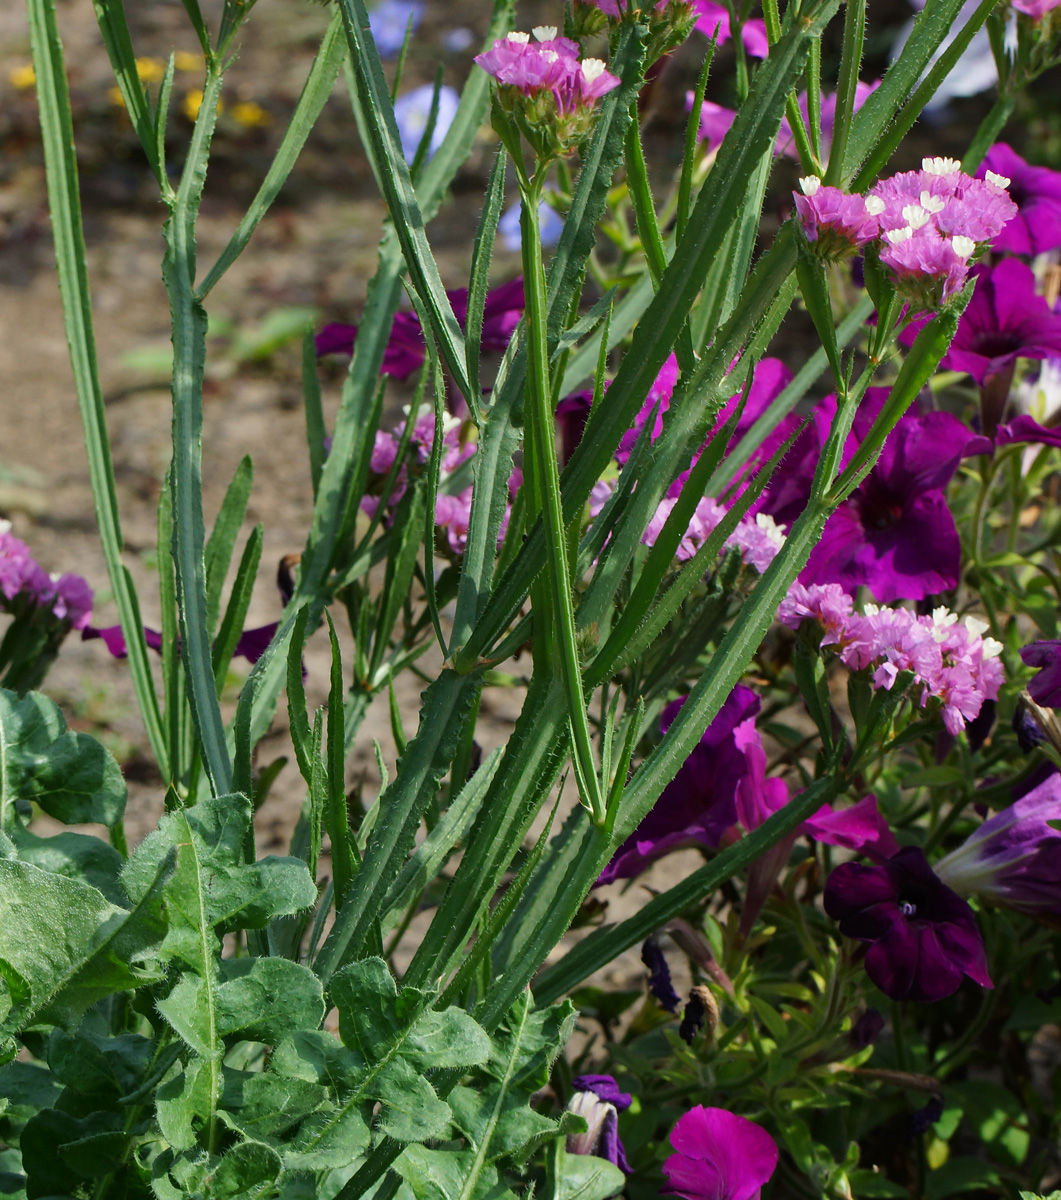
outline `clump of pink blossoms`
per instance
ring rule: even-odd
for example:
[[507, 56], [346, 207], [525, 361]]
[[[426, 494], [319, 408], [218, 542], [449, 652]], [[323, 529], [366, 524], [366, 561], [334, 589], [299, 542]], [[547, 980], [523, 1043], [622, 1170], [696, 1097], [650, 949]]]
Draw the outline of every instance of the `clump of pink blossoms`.
[[955, 735], [979, 715], [984, 699], [996, 699], [1005, 675], [999, 658], [1002, 644], [983, 634], [988, 625], [969, 615], [962, 620], [942, 606], [929, 616], [919, 616], [903, 608], [893, 609], [867, 604], [863, 613], [856, 612], [852, 598], [837, 584], [806, 586], [796, 582], [779, 608], [778, 619], [790, 628], [797, 628], [806, 619], [813, 619], [823, 627], [822, 647], [835, 646], [842, 662], [851, 670], [869, 670], [874, 687], [891, 690], [901, 672], [910, 672], [923, 709], [933, 700], [940, 703], [942, 720], [947, 730]]
[[[744, 563], [762, 574], [784, 544], [786, 536], [769, 515], [761, 513], [753, 517], [747, 516], [741, 519], [736, 528], [724, 544], [724, 549], [738, 549]], [[680, 562], [692, 558], [726, 516], [727, 508], [708, 497], [698, 503], [692, 519], [678, 546], [676, 557]], [[671, 497], [662, 501], [642, 536], [643, 545], [654, 545], [677, 501]]]
[[619, 84], [619, 79], [607, 71], [605, 62], [596, 58], [579, 59], [580, 47], [574, 40], [559, 36], [555, 26], [539, 26], [529, 33], [513, 33], [495, 41], [491, 49], [477, 56], [474, 61], [498, 81], [498, 99], [503, 109], [517, 118], [540, 154], [559, 155], [570, 153], [591, 128], [596, 101]]
[[849, 194], [836, 187], [824, 185], [817, 176], [800, 178], [801, 193], [792, 193], [803, 232], [818, 254], [827, 261], [838, 261], [853, 255], [864, 245], [879, 236], [880, 228], [878, 219], [885, 206], [876, 196], [865, 197], [859, 194]]
[[69, 573], [53, 577], [40, 567], [26, 544], [12, 535], [10, 521], [0, 521], [0, 606], [15, 615], [43, 609], [60, 622], [67, 622], [70, 628], [81, 630], [89, 623], [93, 603], [93, 590], [81, 576]]
[[844, 257], [873, 242], [881, 262], [888, 270], [896, 287], [915, 311], [936, 309], [963, 289], [973, 259], [1017, 213], [1017, 207], [1006, 190], [1009, 180], [988, 170], [984, 179], [975, 179], [962, 172], [956, 159], [924, 158], [921, 171], [902, 172], [879, 182], [868, 196], [847, 195], [839, 189], [824, 186], [814, 177], [800, 181], [803, 194], [793, 193], [800, 222], [809, 243], [825, 258]]

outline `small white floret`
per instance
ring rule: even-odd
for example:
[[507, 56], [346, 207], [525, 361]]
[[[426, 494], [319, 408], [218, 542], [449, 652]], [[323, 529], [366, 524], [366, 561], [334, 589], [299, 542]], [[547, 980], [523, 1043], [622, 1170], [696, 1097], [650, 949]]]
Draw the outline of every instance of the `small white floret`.
[[817, 194], [822, 185], [821, 179], [816, 176], [813, 175], [805, 177], [800, 177], [799, 182], [800, 188], [805, 195], [810, 196]]
[[980, 636], [989, 628], [989, 623], [970, 614], [964, 618], [964, 623], [969, 632], [975, 637]]
[[602, 76], [606, 70], [606, 63], [602, 60], [595, 58], [587, 58], [582, 61], [581, 68], [583, 77], [588, 83], [592, 83]]
[[886, 205], [884, 200], [878, 196], [871, 195], [865, 198], [865, 204], [866, 212], [871, 216], [879, 216], [884, 212]]
[[786, 542], [786, 535], [770, 514], [758, 513], [755, 519], [756, 525], [767, 537], [772, 543], [780, 549]]
[[943, 197], [933, 195], [925, 189], [920, 193], [920, 206], [930, 213], [939, 213], [945, 206], [945, 201]]
[[517, 44], [524, 45], [529, 44], [530, 38], [530, 34], [523, 32], [514, 32], [507, 35], [506, 40]]
[[952, 240], [952, 246], [956, 254], [963, 259], [968, 259], [974, 252], [976, 248], [976, 244], [974, 240], [964, 235], [957, 235]]
[[541, 51], [541, 60], [547, 63], [553, 63], [559, 59], [559, 55], [557, 52], [550, 50]]
[[922, 160], [922, 168], [927, 174], [944, 176], [958, 172], [961, 164], [958, 160], [952, 158], [936, 156], [938, 157], [927, 157]]
[[906, 205], [901, 212], [911, 229], [918, 229], [923, 227], [929, 223], [931, 218], [930, 213], [918, 205]]
[[989, 170], [986, 173], [986, 181], [1002, 189], [1007, 189], [1010, 185], [1011, 179]]
[[533, 28], [532, 32], [534, 36], [539, 42], [543, 42], [556, 39], [558, 31], [556, 26], [550, 26], [544, 25]]
[[908, 226], [885, 231], [885, 236], [890, 243], [894, 245], [898, 245], [910, 239], [913, 235], [913, 230]]
[[992, 638], [988, 637], [982, 639], [982, 654], [984, 659], [989, 659], [999, 657], [1003, 649], [1003, 644]]

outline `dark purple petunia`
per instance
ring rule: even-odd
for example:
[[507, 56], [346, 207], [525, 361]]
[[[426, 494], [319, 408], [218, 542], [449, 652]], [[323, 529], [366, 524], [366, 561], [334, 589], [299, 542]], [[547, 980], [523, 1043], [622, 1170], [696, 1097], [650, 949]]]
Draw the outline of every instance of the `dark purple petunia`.
[[906, 847], [882, 865], [841, 864], [829, 875], [824, 894], [824, 907], [844, 935], [869, 943], [865, 961], [867, 975], [891, 999], [927, 1002], [943, 999], [957, 990], [965, 974], [983, 987], [993, 987], [987, 969], [982, 938], [969, 905], [934, 874], [919, 847]]
[[989, 170], [1010, 179], [1009, 194], [1018, 207], [1018, 213], [993, 239], [992, 248], [996, 251], [1027, 255], [1035, 255], [1061, 247], [1061, 173], [1047, 168], [1030, 165], [1005, 143], [998, 143], [991, 148], [977, 173], [982, 179]]
[[614, 1077], [607, 1075], [585, 1075], [573, 1079], [575, 1091], [568, 1104], [568, 1110], [584, 1118], [588, 1127], [585, 1133], [568, 1134], [566, 1145], [567, 1153], [594, 1155], [608, 1160], [627, 1174], [631, 1173], [622, 1142], [618, 1134], [618, 1112], [626, 1110], [632, 1103], [632, 1095], [620, 1091]]
[[936, 868], [939, 878], [961, 895], [981, 895], [999, 904], [1033, 915], [1061, 921], [1061, 831], [1050, 823], [1061, 821], [1061, 775], [1054, 772], [1035, 788], [1010, 806], [986, 820], [963, 844], [939, 861]]
[[1040, 444], [1061, 448], [1061, 429], [1044, 427], [1027, 414], [1022, 414], [1003, 424], [998, 425], [993, 436], [989, 437], [985, 434], [975, 434], [967, 441], [963, 451], [963, 457], [992, 454], [996, 448], [1011, 444]]
[[885, 1024], [884, 1018], [880, 1011], [871, 1007], [862, 1013], [851, 1029], [848, 1040], [853, 1050], [860, 1051], [875, 1043], [878, 1038], [883, 1031]]
[[[485, 351], [503, 352], [522, 315], [525, 302], [522, 277], [488, 291], [484, 309], [481, 345]], [[380, 373], [402, 380], [422, 367], [426, 351], [421, 325], [415, 313], [404, 311], [396, 313], [384, 355]], [[333, 323], [323, 327], [314, 338], [318, 357], [333, 353], [352, 354], [358, 326]], [[447, 291], [455, 315], [463, 330], [467, 319], [468, 295], [466, 287]]]
[[1061, 708], [1061, 640], [1039, 640], [1020, 649], [1021, 659], [1026, 666], [1040, 669], [1040, 673], [1031, 680], [1028, 686], [1028, 693], [1037, 704], [1045, 708]]
[[771, 1135], [752, 1121], [722, 1109], [697, 1106], [681, 1117], [670, 1134], [670, 1141], [676, 1152], [663, 1163], [663, 1170], [668, 1182], [663, 1192], [681, 1196], [689, 1200], [759, 1200], [762, 1187], [772, 1177], [778, 1161], [778, 1148]]
[[[956, 587], [960, 569], [960, 540], [944, 492], [960, 461], [969, 430], [951, 414], [907, 412], [888, 437], [873, 470], [847, 501], [840, 505], [828, 522], [799, 579], [804, 585], [837, 583], [850, 593], [865, 585], [878, 602], [886, 604], [900, 599], [915, 600]], [[802, 508], [798, 493], [809, 494], [810, 479], [804, 455], [794, 469], [794, 478], [781, 480], [779, 490], [766, 507], [778, 520], [789, 519]], [[865, 436], [889, 393], [884, 387], [869, 390], [854, 421], [848, 452]], [[818, 422], [820, 446], [825, 437]], [[777, 510], [778, 503], [787, 507], [783, 514]]]
[[662, 949], [655, 937], [649, 937], [643, 944], [641, 950], [641, 960], [649, 972], [649, 990], [664, 1009], [672, 1013], [677, 1012], [680, 999], [673, 986], [670, 969]]
[[982, 265], [973, 269], [977, 281], [973, 295], [959, 322], [955, 338], [940, 365], [955, 370], [968, 372], [978, 384], [1010, 368], [1020, 357], [1042, 359], [1061, 354], [1061, 314], [1053, 313], [1044, 297], [1037, 294], [1034, 276], [1029, 266], [1017, 259], [1005, 259], [993, 267]]
[[[243, 657], [253, 665], [258, 661], [270, 643], [278, 627], [277, 621], [262, 626], [244, 630], [241, 634], [233, 653], [235, 657]], [[89, 626], [82, 631], [82, 640], [100, 639], [114, 658], [123, 659], [127, 657], [127, 648], [121, 625], [100, 628]], [[163, 636], [157, 631], [145, 626], [144, 639], [147, 647], [161, 654]]]
[[[596, 883], [603, 884], [638, 875], [653, 861], [681, 844], [698, 843], [717, 849], [724, 832], [736, 823], [736, 787], [748, 770], [747, 760], [733, 737], [736, 726], [759, 713], [760, 700], [752, 690], [739, 684], [731, 693], [701, 739], [636, 831], [623, 843]], [[669, 703], [661, 717], [661, 732], [666, 732], [685, 699]]]

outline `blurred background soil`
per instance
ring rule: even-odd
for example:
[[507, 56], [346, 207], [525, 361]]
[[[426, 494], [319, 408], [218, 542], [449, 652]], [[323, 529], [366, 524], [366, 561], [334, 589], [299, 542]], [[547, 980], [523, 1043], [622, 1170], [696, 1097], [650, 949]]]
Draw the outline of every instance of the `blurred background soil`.
[[[357, 320], [374, 266], [383, 217], [341, 80], [280, 198], [207, 304], [211, 315], [210, 365], [204, 402], [203, 470], [207, 521], [211, 521], [241, 456], [251, 454], [256, 472], [245, 533], [260, 520], [265, 528], [264, 554], [248, 625], [264, 624], [280, 614], [274, 575], [280, 558], [303, 547], [312, 508], [295, 329], [309, 321]], [[97, 591], [96, 626], [117, 622], [99, 546], [57, 291], [25, 14], [17, 0], [0, 5], [0, 404], [0, 510], [49, 571], [82, 573]], [[146, 624], [159, 625], [154, 552], [158, 499], [171, 449], [165, 361], [169, 340], [168, 311], [160, 277], [162, 207], [116, 92], [89, 0], [56, 0], [70, 79], [99, 355], [129, 565], [138, 581]], [[258, 187], [300, 91], [330, 13], [310, 0], [258, 0], [230, 71], [199, 223], [199, 269], [204, 272], [224, 246]], [[164, 794], [142, 734], [125, 664], [109, 657], [101, 642], [70, 639], [45, 685], [75, 727], [101, 735], [122, 763], [130, 786], [128, 832], [133, 843], [155, 825]], [[201, 58], [180, 0], [136, 0], [126, 6], [137, 54], [159, 71], [172, 49], [179, 53], [168, 153], [179, 167], [201, 84]], [[401, 91], [433, 80], [440, 62], [445, 83], [461, 87], [489, 22], [487, 0], [430, 0], [408, 56]], [[446, 285], [462, 287], [495, 140], [484, 127], [475, 152], [454, 181], [451, 198], [429, 230]], [[686, 91], [694, 81], [705, 42], [695, 33], [653, 85], [645, 139], [662, 195], [679, 160]], [[304, 793], [293, 760], [283, 769], [258, 817], [261, 852], [284, 852]], [[944, 123], [920, 126], [904, 156], [913, 162], [923, 153], [960, 154], [988, 100], [956, 101]], [[373, 738], [393, 770], [394, 751], [385, 700], [374, 707], [356, 743], [348, 780], [370, 799], [378, 789]], [[880, 74], [896, 31], [910, 13], [903, 0], [871, 5], [866, 79]], [[505, 739], [523, 693], [494, 687], [484, 695], [479, 739], [486, 749]], [[1032, 112], [1014, 143], [1036, 140], [1038, 162], [1061, 156], [1057, 114]], [[319, 633], [307, 650], [309, 703], [325, 702], [329, 657]], [[520, 0], [518, 26], [561, 21], [560, 0]], [[710, 95], [726, 103], [733, 57], [726, 50], [717, 56]], [[419, 680], [406, 675], [399, 692], [409, 734], [415, 728]], [[331, 361], [322, 370], [328, 416], [334, 413], [344, 366]], [[282, 719], [258, 750], [261, 765], [288, 751]], [[498, 244], [494, 261], [495, 283], [518, 275], [518, 255]], [[795, 368], [808, 350], [798, 315], [783, 334]], [[640, 884], [611, 903], [628, 912], [646, 897]], [[629, 980], [637, 959], [610, 967], [612, 978]], [[246, 665], [239, 661], [225, 700], [233, 702]], [[204, 11], [216, 27], [219, 0], [203, 0]], [[407, 395], [392, 387], [391, 418]], [[768, 212], [768, 227], [784, 215], [780, 200]], [[672, 858], [667, 865], [668, 881], [685, 865]]]

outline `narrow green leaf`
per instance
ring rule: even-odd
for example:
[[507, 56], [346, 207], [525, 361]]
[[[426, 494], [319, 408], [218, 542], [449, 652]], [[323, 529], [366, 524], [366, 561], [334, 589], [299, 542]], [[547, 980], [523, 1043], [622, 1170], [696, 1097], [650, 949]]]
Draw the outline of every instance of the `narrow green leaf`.
[[214, 645], [212, 662], [217, 693], [220, 699], [232, 658], [246, 621], [257, 571], [261, 556], [264, 534], [263, 526], [259, 523], [254, 529], [244, 549], [221, 625]]
[[317, 360], [313, 330], [309, 327], [303, 336], [302, 355], [302, 380], [305, 414], [307, 444], [314, 501], [317, 497], [325, 458], [326, 431], [323, 413], [320, 383], [317, 371]]
[[169, 778], [169, 754], [145, 643], [136, 591], [122, 561], [123, 543], [102, 393], [98, 374], [70, 104], [61, 43], [55, 19], [54, 0], [28, 0], [29, 23], [44, 153], [49, 202], [65, 328], [81, 416], [97, 522], [110, 582], [121, 620], [135, 693], [152, 751], [164, 778]]
[[229, 569], [236, 539], [242, 524], [253, 483], [253, 464], [249, 456], [244, 456], [227, 490], [205, 548], [204, 559], [207, 596], [207, 627], [211, 638], [216, 632], [224, 583]]
[[504, 148], [500, 147], [494, 161], [476, 234], [469, 280], [465, 338], [465, 352], [473, 416], [478, 416], [481, 404], [480, 358], [483, 317], [489, 283], [489, 268], [504, 196], [505, 176], [507, 157]]
[[330, 615], [326, 611], [331, 651], [331, 663], [327, 734], [327, 802], [324, 815], [324, 821], [331, 845], [332, 862], [337, 910], [341, 909], [356, 869], [347, 809], [345, 776], [344, 689], [341, 654], [338, 641]]

